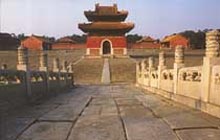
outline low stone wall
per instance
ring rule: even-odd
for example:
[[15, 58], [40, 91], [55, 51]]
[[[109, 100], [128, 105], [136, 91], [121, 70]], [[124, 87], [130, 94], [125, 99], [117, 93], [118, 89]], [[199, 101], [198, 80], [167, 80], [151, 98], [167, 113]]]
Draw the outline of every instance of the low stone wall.
[[199, 110], [203, 111], [212, 115], [220, 118], [220, 64], [219, 49], [220, 39], [219, 41], [220, 33], [215, 30], [207, 33], [207, 38], [206, 55], [203, 59], [203, 66], [185, 67], [184, 60], [184, 52], [183, 47], [180, 46], [176, 47], [175, 57], [175, 61], [173, 65], [173, 69], [167, 69], [165, 62], [166, 62], [165, 55], [162, 51], [159, 55], [159, 63], [158, 67], [155, 67], [151, 57], [147, 65], [145, 60], [141, 60], [143, 61], [137, 63], [136, 67], [137, 85], [138, 86], [145, 89], [149, 91], [163, 96], [170, 99], [181, 103]]

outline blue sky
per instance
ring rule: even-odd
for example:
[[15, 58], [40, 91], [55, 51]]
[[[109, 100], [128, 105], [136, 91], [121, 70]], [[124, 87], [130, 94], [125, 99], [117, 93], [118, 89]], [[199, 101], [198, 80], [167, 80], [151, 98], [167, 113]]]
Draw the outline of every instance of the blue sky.
[[120, 10], [124, 9], [129, 11], [129, 15], [127, 21], [135, 23], [135, 28], [129, 33], [136, 33], [142, 35], [149, 35], [157, 38], [161, 38], [166, 35], [187, 30], [195, 30], [209, 28], [220, 28], [220, 0], [0, 0], [1, 2], [0, 8], [1, 20], [1, 31], [3, 32], [32, 34], [45, 35], [59, 37], [74, 34], [83, 34], [78, 28], [78, 23], [88, 22], [87, 21], [83, 14], [83, 10], [93, 10], [96, 2], [102, 5], [112, 5], [113, 3], [117, 3]]

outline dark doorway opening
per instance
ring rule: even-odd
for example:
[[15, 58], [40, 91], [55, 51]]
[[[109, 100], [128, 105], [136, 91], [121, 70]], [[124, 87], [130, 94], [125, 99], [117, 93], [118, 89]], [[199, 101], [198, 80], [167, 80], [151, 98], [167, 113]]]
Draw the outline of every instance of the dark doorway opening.
[[103, 46], [103, 55], [110, 54], [111, 54], [111, 45], [109, 41], [104, 41]]

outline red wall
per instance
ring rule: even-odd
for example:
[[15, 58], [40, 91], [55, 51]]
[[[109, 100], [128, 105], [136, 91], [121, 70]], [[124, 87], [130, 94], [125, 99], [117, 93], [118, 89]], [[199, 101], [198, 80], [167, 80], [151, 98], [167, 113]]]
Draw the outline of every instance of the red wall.
[[60, 43], [56, 43], [52, 45], [52, 49], [77, 49], [86, 48], [86, 44], [66, 44], [62, 43], [64, 44]]
[[189, 42], [186, 38], [177, 36], [177, 37], [174, 38], [170, 40], [170, 47], [173, 48], [177, 46], [177, 45], [181, 45], [185, 47], [189, 47]]
[[115, 48], [126, 48], [127, 46], [127, 42], [126, 37], [122, 36], [113, 37], [111, 36], [107, 37], [109, 36], [89, 36], [91, 37], [87, 37], [87, 48], [100, 48], [102, 41], [106, 39], [110, 40], [112, 43], [112, 47]]
[[30, 37], [21, 42], [21, 44], [25, 47], [29, 49], [33, 49], [40, 50], [42, 49], [42, 41], [39, 40], [33, 37]]

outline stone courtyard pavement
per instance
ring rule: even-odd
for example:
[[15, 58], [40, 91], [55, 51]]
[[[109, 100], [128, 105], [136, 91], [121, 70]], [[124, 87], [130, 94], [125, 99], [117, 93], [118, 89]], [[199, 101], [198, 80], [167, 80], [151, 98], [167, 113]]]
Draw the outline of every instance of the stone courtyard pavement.
[[47, 101], [12, 112], [5, 117], [4, 131], [5, 137], [2, 139], [7, 140], [15, 139], [20, 140], [220, 140], [220, 132], [219, 128], [220, 124], [220, 120], [195, 110], [186, 107], [150, 93], [145, 92], [129, 85], [122, 85], [94, 86], [79, 86], [70, 92], [55, 97]]

